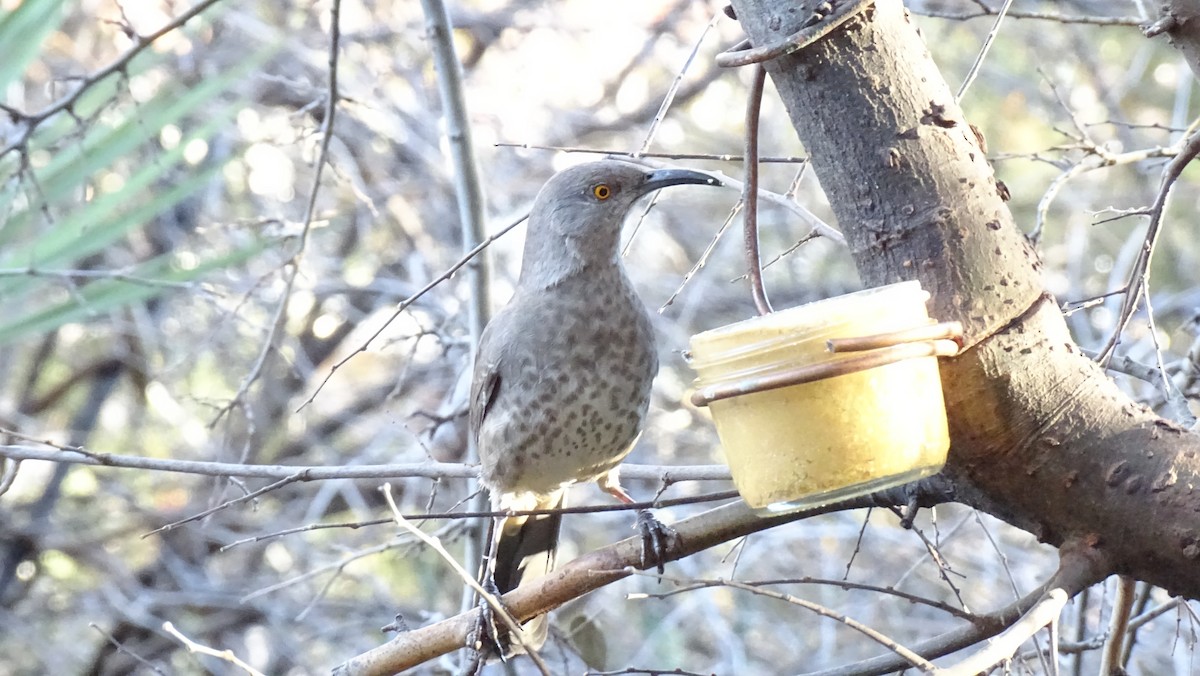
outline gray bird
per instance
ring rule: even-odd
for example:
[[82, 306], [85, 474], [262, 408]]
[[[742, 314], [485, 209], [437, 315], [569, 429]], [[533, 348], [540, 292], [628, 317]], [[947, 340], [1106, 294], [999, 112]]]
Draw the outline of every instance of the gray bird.
[[[562, 507], [566, 488], [575, 483], [592, 482], [626, 504], [634, 502], [618, 483], [618, 466], [636, 441], [646, 414], [658, 365], [651, 320], [626, 274], [617, 249], [622, 222], [636, 200], [657, 189], [680, 184], [721, 185], [717, 180], [698, 172], [676, 169], [653, 170], [630, 162], [607, 160], [577, 166], [554, 175], [536, 197], [529, 219], [520, 277], [512, 299], [490, 322], [483, 333], [476, 358], [470, 405], [470, 430], [476, 441], [481, 463], [481, 481], [489, 490], [494, 511], [519, 511]], [[561, 515], [498, 518], [493, 531], [490, 560], [495, 587], [501, 594], [516, 588], [524, 580], [546, 575], [553, 568]], [[522, 629], [524, 644], [540, 648], [547, 634], [545, 615], [529, 620]], [[646, 512], [638, 517], [644, 531], [662, 527]], [[521, 652], [520, 640], [499, 648], [506, 654]]]

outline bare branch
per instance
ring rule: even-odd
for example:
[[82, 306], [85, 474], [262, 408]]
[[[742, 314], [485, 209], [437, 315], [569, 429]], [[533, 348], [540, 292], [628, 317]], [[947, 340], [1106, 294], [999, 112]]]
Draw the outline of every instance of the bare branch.
[[989, 641], [985, 647], [969, 657], [944, 670], [945, 676], [970, 676], [988, 671], [1001, 662], [1012, 657], [1024, 642], [1032, 637], [1043, 627], [1056, 622], [1069, 598], [1066, 592], [1061, 589], [1055, 588], [1050, 590], [1018, 621], [1007, 630]]
[[[1061, 589], [1068, 599], [1107, 576], [1109, 572], [1109, 565], [1099, 550], [1091, 543], [1072, 542], [1064, 545], [1060, 552], [1060, 566], [1048, 582], [1024, 597], [997, 611], [977, 616], [971, 624], [930, 639], [915, 647], [914, 651], [928, 659], [932, 659], [949, 654], [993, 637], [1019, 622], [1026, 614], [1039, 605], [1052, 589]], [[889, 674], [908, 665], [893, 655], [885, 655], [841, 667], [814, 673], [809, 676], [863, 676]]]
[[[247, 477], [304, 481], [347, 479], [414, 478], [463, 478], [477, 476], [478, 467], [466, 464], [432, 462], [346, 466], [311, 466], [261, 465], [154, 458], [89, 451], [81, 447], [70, 447], [38, 442], [53, 446], [49, 449], [15, 445], [0, 445], [0, 457], [16, 460], [37, 460], [93, 466], [148, 470], [225, 477]], [[622, 478], [649, 480], [666, 480], [672, 482], [702, 480], [729, 480], [728, 468], [724, 465], [668, 466], [623, 464]], [[1, 432], [15, 434], [6, 429]]]
[[1157, 196], [1149, 211], [1150, 219], [1144, 241], [1129, 276], [1128, 292], [1123, 301], [1113, 334], [1101, 351], [1100, 363], [1104, 364], [1113, 353], [1134, 313], [1143, 294], [1148, 294], [1150, 264], [1155, 250], [1169, 198], [1176, 183], [1184, 168], [1200, 154], [1200, 121], [1192, 125], [1190, 133], [1173, 158], [1164, 168]]
[[[548, 576], [532, 581], [505, 595], [501, 600], [515, 618], [522, 621], [557, 607], [570, 600], [629, 576], [634, 570], [643, 569], [642, 540], [639, 535], [584, 554]], [[789, 514], [766, 517], [759, 516], [742, 501], [722, 506], [677, 522], [672, 526], [679, 536], [668, 544], [663, 560], [674, 561], [724, 542], [779, 525], [821, 514], [884, 504], [889, 500], [894, 504], [903, 504], [905, 499], [901, 492], [886, 492]], [[476, 621], [476, 612], [465, 613], [400, 635], [391, 641], [335, 667], [334, 674], [364, 676], [371, 674], [388, 674], [407, 669], [462, 647]]]
[[[1079, 24], [1105, 26], [1139, 26], [1145, 22], [1146, 18], [1129, 16], [1113, 16], [1071, 15], [1047, 12], [1009, 11], [1008, 16], [1015, 19], [1026, 19], [1048, 21], [1065, 24]], [[982, 3], [977, 3], [980, 7], [979, 12], [960, 12], [934, 11], [921, 8], [913, 9], [913, 13], [928, 17], [961, 21], [997, 15], [1000, 10], [992, 8]]]

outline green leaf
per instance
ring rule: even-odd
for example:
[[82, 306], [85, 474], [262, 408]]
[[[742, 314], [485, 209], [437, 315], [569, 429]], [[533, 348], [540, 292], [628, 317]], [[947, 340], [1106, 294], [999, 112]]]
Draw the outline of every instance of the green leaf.
[[3, 45], [3, 58], [0, 58], [0, 92], [24, 73], [30, 61], [37, 55], [42, 43], [49, 34], [59, 26], [62, 20], [63, 0], [24, 0], [13, 10], [0, 16], [0, 45]]
[[143, 263], [130, 273], [94, 281], [85, 285], [67, 301], [48, 308], [28, 313], [0, 326], [0, 347], [25, 336], [50, 331], [69, 323], [84, 322], [135, 303], [141, 302], [173, 290], [175, 285], [196, 280], [209, 272], [238, 265], [261, 253], [273, 241], [264, 238], [224, 255], [210, 259], [190, 269], [181, 269], [175, 266], [175, 255], [167, 254]]
[[[222, 164], [201, 169], [181, 166], [188, 141], [212, 138], [232, 117], [237, 108], [233, 103], [214, 114], [205, 111], [204, 123], [173, 148], [150, 159], [125, 158], [156, 137], [160, 130], [189, 116], [246, 77], [277, 51], [277, 45], [258, 50], [240, 66], [182, 91], [165, 89], [149, 102], [130, 107], [128, 116], [115, 126], [102, 126], [94, 120], [81, 127], [66, 113], [38, 130], [29, 147], [42, 141], [64, 139], [63, 147], [53, 148], [50, 163], [34, 171], [36, 181], [14, 177], [15, 164], [3, 157], [9, 171], [0, 187], [0, 208], [13, 211], [0, 222], [0, 267], [9, 268], [7, 277], [0, 279], [0, 294], [14, 319], [0, 324], [0, 345], [33, 333], [48, 331], [163, 294], [172, 287], [164, 282], [190, 281], [208, 271], [240, 264], [264, 249], [262, 241], [203, 261], [194, 270], [173, 270], [171, 254], [146, 262], [129, 275], [117, 274], [81, 285], [69, 300], [47, 308], [40, 292], [57, 283], [49, 278], [53, 270], [67, 271], [78, 261], [105, 249], [211, 183], [222, 169]], [[81, 202], [78, 197], [99, 172], [124, 162], [141, 161], [119, 190]], [[87, 92], [93, 111], [103, 108], [119, 88], [119, 77], [95, 84], [95, 92]], [[81, 140], [67, 138], [71, 133], [80, 133]], [[168, 185], [165, 177], [181, 176]]]
[[[80, 144], [61, 149], [47, 166], [35, 172], [46, 203], [52, 203], [69, 195], [95, 173], [114, 164], [117, 160], [157, 136], [161, 129], [196, 111], [200, 105], [213, 99], [232, 85], [245, 77], [274, 53], [275, 48], [267, 48], [256, 54], [238, 67], [183, 92], [163, 91], [152, 100], [135, 108], [134, 113], [116, 127], [91, 133]], [[205, 126], [210, 132], [215, 131], [210, 124]]]
[[[211, 138], [235, 114], [236, 106], [227, 106], [171, 150], [147, 163], [127, 179], [120, 190], [98, 196], [44, 227], [33, 240], [22, 246], [15, 242], [17, 235], [45, 218], [38, 205], [12, 216], [0, 233], [0, 243], [9, 242], [6, 255], [0, 256], [0, 267], [19, 268], [60, 267], [97, 252], [181, 201], [208, 182], [220, 167], [213, 167], [183, 180], [164, 193], [155, 195], [149, 203], [121, 213], [145, 193], [153, 194], [154, 185], [182, 161], [185, 148], [190, 140]], [[274, 53], [274, 47], [260, 52], [253, 59], [219, 78], [215, 78], [176, 99], [165, 94], [139, 110], [144, 113], [95, 139], [85, 140], [86, 149], [55, 160], [39, 173], [38, 187], [47, 200], [80, 190], [85, 180], [146, 140], [149, 131], [154, 134], [163, 126], [179, 119], [218, 94]], [[0, 280], [0, 295], [16, 294], [39, 283], [35, 276]]]

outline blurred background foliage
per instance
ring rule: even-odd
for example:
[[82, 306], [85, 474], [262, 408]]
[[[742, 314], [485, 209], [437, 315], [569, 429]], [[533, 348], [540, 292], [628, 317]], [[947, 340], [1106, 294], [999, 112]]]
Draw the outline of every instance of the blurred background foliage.
[[[196, 4], [147, 0], [0, 0], [0, 409], [0, 426], [34, 439], [135, 456], [264, 464], [331, 465], [463, 460], [460, 385], [470, 348], [462, 276], [444, 282], [402, 314], [302, 407], [335, 362], [363, 345], [402, 300], [456, 262], [462, 249], [435, 79], [418, 2], [342, 2], [340, 106], [310, 233], [303, 226], [325, 114], [330, 3], [218, 2], [102, 77], [106, 67]], [[187, 652], [162, 623], [203, 644], [230, 650], [265, 673], [315, 673], [386, 639], [380, 629], [399, 613], [410, 626], [457, 613], [462, 585], [438, 558], [389, 526], [319, 529], [244, 541], [310, 525], [354, 523], [387, 516], [375, 479], [293, 483], [167, 531], [145, 534], [271, 483], [30, 461], [5, 465], [7, 491], [0, 498], [0, 674], [227, 673], [231, 665]], [[1135, 26], [1009, 19], [962, 104], [982, 132], [1019, 224], [1034, 233], [1046, 190], [1078, 162], [1097, 166], [1066, 181], [1046, 210], [1039, 242], [1050, 291], [1075, 304], [1122, 287], [1145, 220], [1110, 216], [1152, 202], [1164, 158], [1102, 164], [1095, 157], [1170, 147], [1197, 113], [1193, 77], [1164, 41], [1146, 41]], [[522, 214], [547, 176], [583, 156], [498, 145], [574, 145], [629, 153], [641, 146], [664, 94], [723, 3], [688, 0], [585, 2], [477, 0], [451, 6], [493, 232]], [[791, 524], [668, 566], [672, 577], [761, 579], [848, 576], [983, 612], [1035, 588], [1054, 569], [1054, 551], [984, 515], [949, 506], [918, 518], [919, 533], [901, 530], [891, 512], [847, 513]], [[548, 661], [562, 672], [633, 667], [729, 674], [777, 674], [835, 666], [878, 653], [878, 647], [840, 625], [786, 604], [719, 587], [655, 599], [627, 600], [631, 592], [663, 593], [673, 586], [634, 577], [557, 610]], [[665, 195], [633, 236], [626, 261], [647, 305], [657, 308], [662, 362], [650, 423], [630, 461], [654, 465], [718, 462], [716, 437], [704, 415], [686, 403], [691, 377], [680, 354], [692, 333], [752, 315], [736, 233], [719, 240], [703, 268], [683, 284], [738, 198], [734, 192], [681, 189]], [[1180, 371], [1196, 337], [1200, 274], [1195, 232], [1200, 168], [1192, 166], [1177, 189], [1151, 279], [1157, 335], [1142, 314], [1130, 325], [1122, 354], [1150, 364], [1157, 350]], [[706, 37], [651, 145], [652, 152], [738, 154], [748, 73], [717, 69], [711, 58], [740, 37], [736, 23], [723, 17]], [[768, 287], [778, 308], [859, 288], [848, 254], [826, 239], [801, 242], [810, 229], [787, 211], [764, 204], [761, 225]], [[957, 625], [947, 614], [898, 599], [823, 584], [786, 588], [910, 643]], [[953, 89], [965, 78], [992, 24], [972, 1], [913, 2], [918, 23]], [[1140, 628], [1131, 672], [1188, 674], [1196, 671], [1194, 610], [1185, 603]], [[1102, 585], [1069, 607], [1064, 638], [1083, 641], [1082, 666], [1090, 673], [1099, 661], [1086, 642], [1103, 634], [1111, 591]], [[408, 512], [454, 509], [468, 496], [464, 479], [399, 479], [391, 483]], [[629, 515], [568, 516], [563, 558], [629, 535]], [[1146, 3], [1109, 0], [1018, 2], [1013, 11], [1138, 18]], [[1119, 296], [1079, 308], [1070, 318], [1078, 342], [1093, 349], [1108, 338]], [[769, 88], [761, 125], [763, 155], [804, 155]], [[496, 266], [493, 307], [506, 301], [519, 267], [521, 228], [490, 247]], [[822, 218], [832, 219], [814, 175], [806, 174], [796, 198]], [[798, 164], [765, 164], [765, 187], [784, 193], [797, 175]], [[426, 525], [461, 554], [462, 522]], [[1116, 375], [1138, 398], [1159, 406], [1158, 387]], [[1011, 667], [1018, 673], [1048, 673], [1046, 663], [1031, 655]], [[680, 483], [667, 496], [693, 495], [725, 486]], [[688, 164], [739, 175], [739, 164], [706, 159]], [[1168, 601], [1161, 591], [1143, 590], [1143, 609]], [[604, 502], [596, 491], [583, 487], [574, 503]], [[633, 482], [634, 494], [648, 499], [658, 486]], [[668, 521], [700, 508], [665, 509]]]

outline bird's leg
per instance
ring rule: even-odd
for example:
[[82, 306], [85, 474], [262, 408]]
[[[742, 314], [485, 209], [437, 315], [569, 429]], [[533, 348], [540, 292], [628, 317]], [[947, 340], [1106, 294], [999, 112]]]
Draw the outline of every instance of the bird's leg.
[[[667, 549], [671, 541], [678, 537], [675, 531], [658, 520], [650, 509], [640, 509], [637, 513], [636, 527], [640, 532], [642, 540], [641, 565], [643, 569], [653, 565], [660, 575], [664, 573]], [[596, 483], [601, 489], [624, 504], [632, 504], [636, 502], [619, 484], [618, 469], [613, 469]]]
[[[474, 638], [472, 648], [480, 653], [494, 652], [503, 660], [508, 651], [503, 637], [507, 634], [498, 630], [495, 613], [487, 598], [479, 596], [479, 613], [475, 629], [473, 633]], [[481, 569], [479, 581], [481, 586], [487, 594], [499, 599], [500, 591], [495, 581], [495, 563], [500, 533], [507, 517], [494, 517], [490, 525], [487, 541], [487, 553]]]

